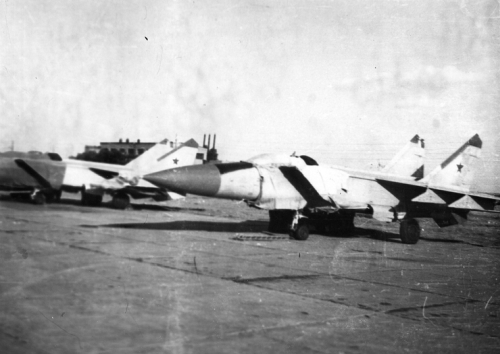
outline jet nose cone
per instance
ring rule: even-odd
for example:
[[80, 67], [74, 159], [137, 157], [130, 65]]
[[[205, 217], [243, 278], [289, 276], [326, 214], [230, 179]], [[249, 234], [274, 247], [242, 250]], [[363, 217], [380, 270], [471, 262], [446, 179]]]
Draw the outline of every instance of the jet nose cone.
[[186, 193], [205, 196], [215, 196], [219, 190], [221, 183], [221, 176], [216, 166], [212, 165], [193, 165], [166, 170], [150, 174], [143, 177], [144, 180], [177, 193], [186, 194]]

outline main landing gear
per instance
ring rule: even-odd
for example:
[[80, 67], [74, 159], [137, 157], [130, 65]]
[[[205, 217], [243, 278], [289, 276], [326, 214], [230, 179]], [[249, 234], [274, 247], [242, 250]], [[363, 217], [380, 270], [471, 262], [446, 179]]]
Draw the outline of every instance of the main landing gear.
[[268, 231], [278, 233], [289, 233], [294, 239], [303, 241], [309, 238], [311, 227], [324, 234], [340, 236], [345, 235], [350, 235], [354, 229], [354, 214], [341, 214], [337, 212], [319, 212], [306, 209], [304, 211], [286, 210], [269, 210], [270, 219]]
[[[325, 214], [308, 210], [301, 211], [289, 210], [269, 210], [270, 219], [268, 231], [276, 233], [289, 233], [294, 239], [303, 241], [308, 239], [311, 226], [318, 231], [327, 235], [343, 236], [352, 234], [354, 230], [354, 214], [341, 213], [337, 212]], [[407, 244], [415, 244], [420, 240], [421, 228], [417, 220], [413, 219], [406, 219], [400, 222], [400, 235], [402, 243]]]
[[401, 221], [400, 226], [400, 236], [403, 244], [416, 244], [420, 238], [421, 230], [420, 226], [417, 220], [413, 219], [410, 219]]

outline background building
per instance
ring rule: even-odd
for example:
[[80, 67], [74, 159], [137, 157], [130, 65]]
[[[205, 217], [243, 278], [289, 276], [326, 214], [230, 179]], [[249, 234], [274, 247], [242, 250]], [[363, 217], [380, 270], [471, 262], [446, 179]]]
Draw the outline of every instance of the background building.
[[[136, 142], [131, 142], [127, 138], [124, 142], [122, 138], [117, 142], [102, 142], [97, 146], [85, 145], [85, 152], [93, 151], [97, 153], [104, 151], [115, 152], [115, 151], [119, 152], [124, 155], [127, 161], [128, 162], [134, 159], [149, 149], [157, 143], [153, 142], [141, 142], [139, 138]], [[170, 141], [169, 143], [174, 147], [174, 142]], [[166, 138], [163, 142], [169, 142]]]
[[[156, 142], [141, 142], [139, 138], [136, 142], [133, 141], [120, 139], [118, 142], [101, 142], [100, 145], [86, 145], [85, 147], [84, 154], [78, 154], [77, 159], [85, 159], [86, 161], [88, 156], [93, 155], [105, 156], [112, 153], [115, 154], [119, 153], [120, 156], [123, 156], [122, 163], [127, 163], [134, 159], [148, 150], [156, 144]], [[208, 142], [206, 142], [207, 135], [205, 133], [203, 141], [203, 145], [198, 147], [195, 164], [200, 164], [212, 162], [217, 162], [218, 154], [215, 148], [216, 136], [214, 133], [213, 145], [210, 149], [211, 139], [211, 135], [208, 135]], [[184, 144], [176, 141], [172, 141], [165, 139], [159, 143], [165, 144], [169, 144], [171, 148], [175, 148]], [[93, 157], [88, 160], [114, 163], [111, 161], [100, 161], [97, 156], [97, 160]]]

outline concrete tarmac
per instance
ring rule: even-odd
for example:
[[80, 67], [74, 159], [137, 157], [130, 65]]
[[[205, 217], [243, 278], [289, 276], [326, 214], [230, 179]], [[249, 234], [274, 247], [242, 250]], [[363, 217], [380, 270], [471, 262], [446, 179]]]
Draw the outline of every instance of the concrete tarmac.
[[96, 208], [80, 206], [75, 200], [63, 199], [62, 203], [38, 206], [4, 197], [0, 199], [0, 306], [2, 319], [0, 325], [0, 353], [438, 353], [500, 353], [500, 216], [489, 214], [472, 214], [467, 225], [440, 230], [430, 222], [423, 223], [424, 238], [416, 245], [402, 245], [397, 237], [397, 224], [380, 224], [369, 219], [355, 218], [356, 230], [352, 237], [331, 237], [314, 234], [305, 242], [290, 240], [288, 236], [267, 234], [267, 213], [249, 208], [238, 202], [193, 198], [165, 204], [136, 204], [132, 210], [118, 211], [105, 206]]

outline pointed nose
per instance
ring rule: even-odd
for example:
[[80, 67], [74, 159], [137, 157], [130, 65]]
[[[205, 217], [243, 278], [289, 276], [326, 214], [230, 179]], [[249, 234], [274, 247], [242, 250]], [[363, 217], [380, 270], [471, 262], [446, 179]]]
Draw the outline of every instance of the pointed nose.
[[256, 200], [260, 194], [261, 181], [259, 172], [251, 163], [243, 162], [233, 163], [198, 165], [189, 166], [166, 170], [147, 175], [143, 177], [145, 180], [174, 192], [184, 194], [188, 193], [197, 195], [230, 199]]
[[177, 193], [185, 194], [186, 193], [205, 196], [215, 196], [220, 189], [221, 181], [221, 176], [218, 169], [213, 165], [193, 165], [183, 167], [165, 170], [144, 176], [143, 179], [156, 185]]

